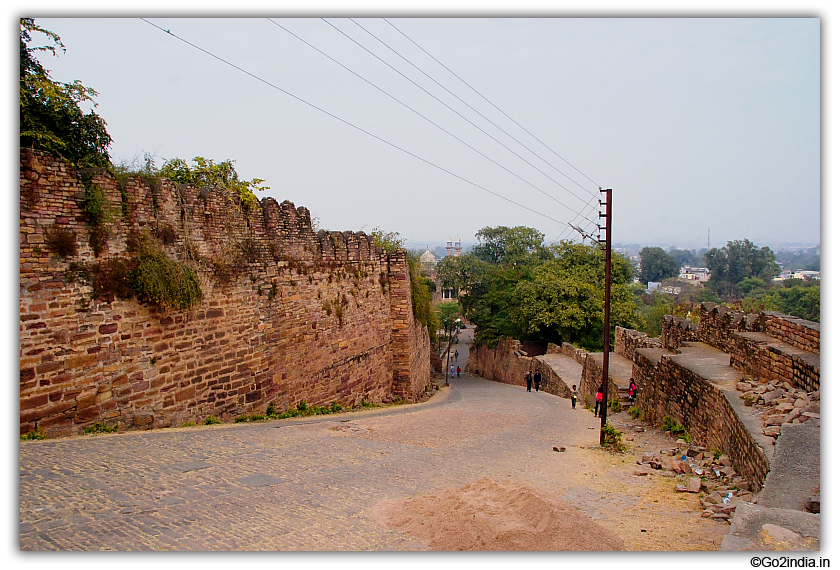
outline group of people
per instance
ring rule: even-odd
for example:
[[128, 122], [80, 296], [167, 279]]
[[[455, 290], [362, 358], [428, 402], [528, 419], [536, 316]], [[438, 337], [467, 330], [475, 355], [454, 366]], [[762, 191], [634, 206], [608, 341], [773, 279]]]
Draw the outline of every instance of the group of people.
[[[450, 377], [456, 377], [460, 378], [460, 374], [462, 370], [460, 366], [456, 366], [454, 363], [450, 367]], [[454, 358], [457, 362], [459, 355], [457, 348], [454, 352], [450, 352], [450, 358]]]
[[525, 380], [528, 393], [532, 391], [532, 383], [538, 393], [540, 386], [540, 384], [542, 381], [542, 377], [541, 372], [537, 371], [533, 373], [529, 370], [525, 374]]
[[[536, 390], [539, 391], [540, 384], [542, 380], [542, 376], [539, 371], [533, 372], [529, 370], [525, 372], [525, 380], [527, 391], [531, 393], [532, 383]], [[604, 395], [601, 387], [599, 387], [596, 394], [595, 401], [595, 408], [594, 410], [595, 416], [598, 416], [603, 405]], [[635, 399], [638, 391], [638, 387], [632, 378], [629, 385], [629, 399], [631, 404], [635, 404]], [[571, 404], [573, 409], [576, 409], [576, 405], [578, 397], [577, 385], [572, 385], [571, 394]]]

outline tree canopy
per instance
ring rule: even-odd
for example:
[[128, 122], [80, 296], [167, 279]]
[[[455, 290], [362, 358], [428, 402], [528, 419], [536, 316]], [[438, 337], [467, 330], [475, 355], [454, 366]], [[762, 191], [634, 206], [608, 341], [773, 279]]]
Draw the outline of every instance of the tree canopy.
[[[55, 57], [57, 48], [65, 52], [65, 47], [57, 34], [37, 26], [33, 18], [20, 18], [20, 146], [47, 151], [80, 167], [106, 167], [110, 165], [109, 149], [111, 142], [104, 119], [92, 111], [84, 113], [79, 104], [91, 101], [99, 94], [94, 89], [85, 86], [78, 80], [71, 83], [55, 82], [36, 57], [38, 52], [51, 52]], [[31, 47], [33, 33], [44, 34], [49, 44]]]
[[723, 248], [713, 248], [705, 253], [706, 266], [711, 272], [709, 284], [715, 292], [725, 297], [739, 297], [738, 285], [747, 278], [758, 278], [768, 284], [780, 271], [774, 252], [767, 247], [759, 248], [747, 239], [727, 242], [727, 246]]
[[646, 247], [641, 250], [640, 255], [641, 259], [640, 266], [640, 281], [645, 284], [649, 282], [659, 282], [679, 275], [680, 266], [677, 260], [659, 247]]
[[[477, 236], [482, 243], [465, 256], [444, 258], [437, 267], [443, 287], [457, 289], [466, 318], [476, 325], [476, 341], [493, 345], [501, 335], [522, 339], [540, 339], [559, 343], [565, 341], [576, 343], [587, 348], [603, 348], [604, 272], [604, 248], [597, 246], [590, 246], [565, 242], [552, 246], [542, 245], [543, 235], [533, 228], [483, 228]], [[632, 267], [626, 258], [614, 252], [612, 271], [612, 298], [611, 319], [615, 325], [636, 326], [638, 320], [628, 284], [632, 282]]]

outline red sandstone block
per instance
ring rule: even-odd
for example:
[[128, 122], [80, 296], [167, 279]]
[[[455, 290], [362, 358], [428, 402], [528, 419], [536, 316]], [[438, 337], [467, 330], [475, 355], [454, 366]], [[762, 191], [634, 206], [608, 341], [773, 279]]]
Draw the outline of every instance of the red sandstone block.
[[46, 362], [36, 367], [36, 372], [39, 374], [43, 374], [61, 369], [62, 369], [65, 363], [59, 362]]
[[98, 330], [100, 334], [110, 334], [116, 332], [118, 329], [118, 323], [109, 323], [100, 325]]
[[49, 402], [48, 394], [42, 394], [40, 395], [20, 400], [20, 411], [36, 408], [45, 405]]
[[80, 423], [100, 418], [101, 414], [100, 406], [93, 406], [83, 409], [78, 409], [74, 417], [75, 421]]

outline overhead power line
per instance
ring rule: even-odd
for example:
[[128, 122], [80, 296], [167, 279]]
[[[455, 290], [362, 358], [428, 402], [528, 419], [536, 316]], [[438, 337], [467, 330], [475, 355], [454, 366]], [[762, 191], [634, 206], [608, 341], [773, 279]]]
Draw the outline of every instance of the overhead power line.
[[[541, 189], [479, 150], [399, 99], [373, 83], [326, 53], [305, 40], [282, 25], [270, 18], [268, 20], [319, 53], [324, 56], [406, 108], [478, 154], [504, 170], [521, 181], [532, 187], [547, 197], [574, 213], [574, 209]], [[325, 20], [325, 22], [359, 45], [358, 43], [343, 32]], [[375, 57], [379, 58], [365, 48], [362, 48]]]
[[467, 179], [449, 170], [435, 164], [348, 121], [284, 89], [189, 41], [155, 24], [144, 18], [139, 18], [144, 22], [199, 51], [271, 87], [304, 104], [325, 114], [342, 123], [376, 139], [385, 144], [475, 187], [517, 206], [561, 225], [566, 225], [563, 222], [515, 201]]
[[479, 92], [457, 74], [441, 62], [421, 46], [414, 41], [387, 19], [382, 19], [390, 25], [407, 39], [439, 64], [488, 103], [528, 134], [552, 153], [588, 180], [600, 188], [600, 185], [586, 175], [552, 149], [545, 143], [497, 106]]
[[[523, 143], [450, 90], [401, 54], [396, 50], [355, 20], [350, 18], [352, 22], [418, 71], [498, 129], [553, 169], [586, 192], [593, 193], [585, 188], [530, 149]], [[444, 103], [439, 99], [424, 89], [422, 90], [454, 112], [510, 152], [545, 176], [550, 180], [583, 202], [587, 201], [547, 174], [497, 139], [476, 125], [471, 121]]]

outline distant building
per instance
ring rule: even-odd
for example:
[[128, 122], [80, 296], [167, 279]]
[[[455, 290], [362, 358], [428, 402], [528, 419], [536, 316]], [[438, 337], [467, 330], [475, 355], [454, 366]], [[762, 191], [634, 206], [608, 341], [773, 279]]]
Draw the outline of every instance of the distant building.
[[437, 263], [437, 259], [435, 255], [427, 248], [425, 252], [420, 256], [420, 263], [424, 270], [428, 272], [433, 272]]
[[710, 275], [708, 268], [702, 267], [693, 267], [687, 266], [682, 268], [681, 267], [679, 278], [702, 283], [709, 281]]
[[[457, 235], [454, 244], [454, 254], [457, 258], [461, 256], [462, 247], [460, 239]], [[447, 256], [453, 256], [453, 243], [450, 235], [446, 243]]]
[[774, 278], [774, 281], [779, 282], [790, 279], [813, 280], [820, 280], [820, 271], [794, 270], [784, 270], [780, 275]]

